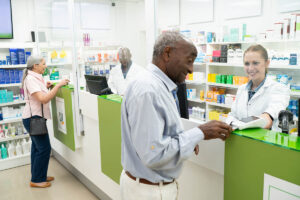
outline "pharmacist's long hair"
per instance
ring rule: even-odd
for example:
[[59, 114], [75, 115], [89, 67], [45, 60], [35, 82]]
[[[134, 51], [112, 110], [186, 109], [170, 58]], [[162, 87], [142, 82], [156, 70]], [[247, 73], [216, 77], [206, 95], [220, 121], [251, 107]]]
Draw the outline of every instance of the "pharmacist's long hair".
[[32, 56], [28, 57], [27, 63], [27, 67], [24, 69], [22, 81], [22, 88], [24, 88], [24, 82], [28, 74], [28, 70], [32, 70], [35, 64], [40, 64], [42, 62], [43, 58], [44, 57], [38, 56]]

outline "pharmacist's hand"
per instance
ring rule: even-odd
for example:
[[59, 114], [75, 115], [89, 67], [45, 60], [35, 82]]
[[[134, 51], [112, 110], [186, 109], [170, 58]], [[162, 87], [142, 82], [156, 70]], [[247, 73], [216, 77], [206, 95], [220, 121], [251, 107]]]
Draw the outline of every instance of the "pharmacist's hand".
[[198, 143], [194, 149], [195, 155], [198, 155], [199, 153], [199, 146]]
[[263, 128], [267, 129], [271, 128], [273, 123], [273, 122], [269, 114], [268, 113], [264, 113], [259, 116], [264, 119], [265, 119], [266, 123], [266, 126]]
[[206, 140], [219, 138], [223, 140], [227, 139], [232, 131], [232, 127], [227, 124], [223, 122], [214, 120], [212, 121], [211, 121], [199, 126], [199, 127], [202, 131], [204, 134], [204, 139]]
[[48, 89], [52, 86], [52, 82], [48, 81], [47, 82], [47, 86], [46, 84], [47, 88]]
[[67, 79], [63, 79], [58, 83], [59, 87], [61, 87], [67, 85], [70, 81]]

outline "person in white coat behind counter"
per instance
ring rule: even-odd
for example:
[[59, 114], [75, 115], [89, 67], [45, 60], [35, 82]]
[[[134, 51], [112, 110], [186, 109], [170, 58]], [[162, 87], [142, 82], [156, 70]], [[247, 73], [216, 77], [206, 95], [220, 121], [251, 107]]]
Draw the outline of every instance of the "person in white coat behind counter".
[[142, 67], [132, 62], [131, 58], [131, 54], [129, 49], [125, 47], [126, 48], [120, 48], [118, 54], [119, 52], [119, 56], [120, 64], [115, 67], [111, 70], [110, 75], [108, 81], [108, 85], [112, 92], [116, 94], [123, 95], [124, 95], [126, 89], [129, 82], [133, 80], [136, 76], [137, 77], [140, 72], [144, 70]]
[[278, 124], [278, 115], [281, 110], [285, 110], [289, 103], [290, 95], [290, 91], [288, 87], [271, 79], [266, 76], [270, 61], [268, 58], [268, 54], [266, 50], [263, 46], [259, 45], [251, 45], [244, 53], [244, 69], [249, 78], [249, 82], [239, 87], [236, 95], [236, 99], [233, 103], [231, 110], [228, 117], [226, 121], [229, 124], [236, 119], [240, 120], [240, 119], [252, 116], [258, 116], [264, 118], [268, 124], [264, 128], [271, 128], [276, 131], [280, 131]]

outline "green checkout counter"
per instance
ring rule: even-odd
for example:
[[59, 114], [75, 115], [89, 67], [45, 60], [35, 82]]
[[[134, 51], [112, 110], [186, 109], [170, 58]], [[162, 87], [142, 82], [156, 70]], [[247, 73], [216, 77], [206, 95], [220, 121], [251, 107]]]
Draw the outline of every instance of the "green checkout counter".
[[[200, 141], [200, 155], [194, 156], [186, 162], [181, 176], [178, 180], [180, 186], [179, 199], [241, 200], [277, 200], [281, 199], [294, 200], [300, 200], [300, 137], [282, 134], [262, 129], [251, 129], [242, 131], [236, 131], [224, 142], [220, 140]], [[55, 120], [58, 116], [56, 111], [57, 105], [52, 101], [53, 122], [55, 140], [51, 141], [55, 157], [64, 165], [101, 199], [120, 199], [119, 188], [119, 179], [122, 171], [121, 160], [121, 106], [122, 98], [117, 95], [96, 96], [85, 91], [80, 91], [80, 109], [83, 116], [85, 135], [80, 138], [82, 146], [74, 149], [72, 137], [67, 137], [56, 128]], [[71, 88], [62, 88], [58, 96], [70, 105]], [[66, 122], [72, 124], [71, 106], [65, 106]], [[199, 125], [197, 123], [182, 119], [185, 130]], [[67, 132], [72, 131], [70, 126]], [[59, 145], [56, 140], [60, 141]], [[69, 142], [61, 142], [66, 140]]]
[[266, 200], [278, 199], [287, 200], [300, 200], [300, 138], [295, 135], [289, 135], [282, 133], [278, 133], [264, 129], [247, 129], [249, 130], [235, 131], [225, 143], [225, 161], [224, 184], [224, 200], [236, 200], [240, 199], [247, 200], [261, 199]]

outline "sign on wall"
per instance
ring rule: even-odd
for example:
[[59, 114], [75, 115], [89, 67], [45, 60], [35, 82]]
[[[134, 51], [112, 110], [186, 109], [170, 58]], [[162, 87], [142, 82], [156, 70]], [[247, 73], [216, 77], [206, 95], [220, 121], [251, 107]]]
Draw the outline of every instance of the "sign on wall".
[[300, 200], [300, 186], [281, 179], [272, 176], [267, 174], [264, 174], [264, 187], [263, 200]]

